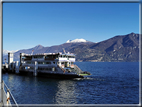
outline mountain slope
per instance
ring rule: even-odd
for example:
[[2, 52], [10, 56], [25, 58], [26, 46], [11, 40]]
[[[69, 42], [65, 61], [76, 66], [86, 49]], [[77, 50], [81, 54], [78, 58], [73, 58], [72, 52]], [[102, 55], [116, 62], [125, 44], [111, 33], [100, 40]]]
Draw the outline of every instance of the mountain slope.
[[107, 40], [97, 43], [91, 44], [88, 46], [82, 46], [84, 45], [74, 48], [70, 51], [77, 54], [76, 59], [77, 57], [77, 61], [138, 61], [139, 57], [139, 34], [137, 34], [131, 33], [131, 34], [120, 36], [116, 36]]
[[[68, 43], [66, 43], [59, 45], [48, 47], [44, 47], [40, 45], [34, 47], [29, 49], [20, 50], [14, 53], [14, 60], [18, 60], [19, 59], [19, 55], [20, 53], [24, 53], [31, 54], [32, 52], [32, 50], [34, 50], [34, 54], [39, 53], [52, 53], [63, 52], [63, 48], [64, 48], [66, 52], [70, 52], [76, 54], [76, 60], [79, 61], [97, 61], [95, 62], [102, 61], [138, 61], [139, 59], [139, 34], [131, 33], [130, 34], [124, 35], [119, 35], [104, 41], [98, 43], [88, 42], [90, 41], [82, 42], [72, 42], [68, 41]], [[4, 59], [8, 56], [4, 56], [3, 59]]]
[[[38, 45], [34, 47], [33, 48], [20, 50], [14, 53], [14, 60], [19, 60], [20, 56], [19, 57], [20, 53], [22, 53], [31, 54], [32, 52], [32, 50], [34, 50], [33, 54], [40, 53], [54, 53], [63, 52], [63, 47], [67, 53], [68, 52], [69, 52], [71, 48], [75, 47], [82, 44], [91, 44], [94, 42], [84, 42], [86, 43], [82, 42], [73, 43], [75, 42], [71, 43], [66, 43], [59, 45], [48, 47], [44, 47], [40, 45]], [[5, 57], [7, 60], [8, 56], [6, 54], [3, 58], [4, 61]]]

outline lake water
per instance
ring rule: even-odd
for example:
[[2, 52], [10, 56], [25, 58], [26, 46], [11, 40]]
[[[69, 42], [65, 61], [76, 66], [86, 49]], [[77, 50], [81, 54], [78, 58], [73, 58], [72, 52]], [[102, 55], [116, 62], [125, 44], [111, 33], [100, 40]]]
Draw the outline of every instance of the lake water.
[[77, 62], [74, 64], [76, 64], [84, 71], [89, 71], [92, 75], [84, 79], [78, 80], [77, 79], [71, 80], [48, 79], [46, 78], [40, 77], [24, 76], [13, 74], [3, 74], [3, 79], [4, 81], [10, 89], [12, 93], [18, 104], [139, 104], [139, 63], [137, 62]]

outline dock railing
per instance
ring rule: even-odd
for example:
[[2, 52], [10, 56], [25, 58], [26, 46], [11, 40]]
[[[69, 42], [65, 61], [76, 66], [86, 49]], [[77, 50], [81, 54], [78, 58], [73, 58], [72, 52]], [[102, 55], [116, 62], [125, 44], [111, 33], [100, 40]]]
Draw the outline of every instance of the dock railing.
[[[10, 107], [15, 106], [13, 107], [18, 107], [18, 105], [12, 94], [10, 90], [4, 82], [5, 81], [2, 81], [1, 86], [1, 105], [5, 107], [6, 105], [6, 107]], [[12, 102], [12, 103], [11, 104], [11, 102]]]

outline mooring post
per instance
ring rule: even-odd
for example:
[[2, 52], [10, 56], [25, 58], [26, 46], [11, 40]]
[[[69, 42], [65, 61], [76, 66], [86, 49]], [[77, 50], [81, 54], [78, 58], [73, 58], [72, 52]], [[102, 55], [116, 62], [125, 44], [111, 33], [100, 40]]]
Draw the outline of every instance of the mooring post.
[[16, 61], [16, 73], [19, 73], [19, 61]]
[[35, 67], [33, 73], [34, 76], [38, 76], [37, 75], [38, 64], [36, 60], [35, 62]]
[[8, 66], [9, 70], [11, 70], [12, 72], [13, 68], [13, 53], [8, 53], [8, 62], [9, 68]]

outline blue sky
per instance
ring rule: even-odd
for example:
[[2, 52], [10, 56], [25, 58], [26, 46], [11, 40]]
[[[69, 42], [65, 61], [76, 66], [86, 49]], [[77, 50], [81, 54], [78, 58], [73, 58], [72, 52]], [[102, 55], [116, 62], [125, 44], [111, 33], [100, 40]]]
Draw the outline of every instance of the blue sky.
[[3, 6], [3, 49], [11, 51], [14, 50], [26, 49], [31, 48], [39, 44], [46, 46], [50, 46], [62, 44], [69, 40], [78, 39], [82, 38], [94, 42], [99, 42], [108, 39], [117, 35], [123, 35], [128, 34], [132, 32], [139, 33], [139, 3], [4, 3]]

